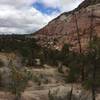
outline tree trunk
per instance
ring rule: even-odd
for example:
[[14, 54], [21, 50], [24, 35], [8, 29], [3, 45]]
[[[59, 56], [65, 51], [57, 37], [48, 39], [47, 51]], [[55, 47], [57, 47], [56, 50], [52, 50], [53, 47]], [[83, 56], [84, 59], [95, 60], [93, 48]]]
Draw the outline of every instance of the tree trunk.
[[76, 26], [77, 38], [78, 38], [79, 50], [80, 54], [82, 51], [81, 42], [80, 38], [80, 34], [78, 25], [77, 18], [76, 14], [74, 14], [75, 22]]
[[[75, 13], [74, 15], [75, 21], [77, 34], [78, 41], [79, 49], [79, 53], [82, 54], [82, 50], [81, 41], [79, 29], [78, 24], [77, 17]], [[81, 67], [81, 81], [84, 81], [84, 68], [83, 64], [79, 67]]]
[[73, 93], [72, 95], [73, 91], [73, 86], [72, 84], [71, 90], [69, 96], [69, 100], [73, 100], [72, 99]]
[[81, 80], [84, 81], [85, 79], [85, 74], [84, 70], [84, 68], [85, 70], [84, 65], [82, 65], [81, 72]]
[[92, 86], [92, 100], [96, 100], [96, 97], [95, 90], [94, 86]]
[[91, 16], [90, 25], [90, 43], [93, 38], [93, 27], [94, 29], [93, 24], [93, 18], [94, 20], [93, 16], [94, 18], [93, 13], [94, 10], [92, 8], [91, 12]]
[[93, 77], [92, 88], [92, 100], [96, 100], [96, 89], [95, 85], [96, 77], [96, 63], [94, 63], [93, 73]]
[[[96, 100], [96, 92], [95, 94], [96, 90], [95, 83], [96, 79], [95, 81], [96, 77], [96, 61], [94, 59], [93, 64], [93, 68], [92, 81], [92, 100]], [[93, 39], [93, 34], [94, 36], [93, 32], [94, 34], [94, 29], [93, 25], [94, 15], [93, 14], [94, 10], [92, 8], [91, 13], [91, 17], [90, 30], [90, 44]]]
[[15, 100], [20, 100], [21, 98], [21, 94], [19, 93], [18, 92], [15, 96]]

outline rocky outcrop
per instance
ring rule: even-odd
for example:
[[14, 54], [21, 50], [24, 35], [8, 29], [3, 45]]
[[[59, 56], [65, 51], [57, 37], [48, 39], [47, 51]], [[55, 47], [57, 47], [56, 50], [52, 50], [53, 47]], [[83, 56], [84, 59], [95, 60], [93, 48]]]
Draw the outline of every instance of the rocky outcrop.
[[89, 42], [89, 37], [91, 30], [90, 31], [91, 24], [91, 20], [92, 12], [93, 10], [93, 26], [96, 34], [100, 35], [99, 32], [100, 34], [100, 1], [98, 0], [85, 0], [78, 8], [73, 11], [66, 13], [64, 13], [62, 14], [52, 21], [48, 23], [48, 25], [44, 27], [44, 28], [40, 30], [35, 33], [34, 32], [34, 37], [40, 40], [38, 41], [40, 42], [37, 42], [43, 46], [46, 46], [58, 49], [61, 49], [63, 44], [65, 43], [69, 43], [73, 45], [74, 50], [77, 50], [78, 48], [77, 32], [76, 21], [77, 20], [78, 27], [82, 46], [83, 50], [86, 49], [83, 47], [86, 47], [88, 40]]

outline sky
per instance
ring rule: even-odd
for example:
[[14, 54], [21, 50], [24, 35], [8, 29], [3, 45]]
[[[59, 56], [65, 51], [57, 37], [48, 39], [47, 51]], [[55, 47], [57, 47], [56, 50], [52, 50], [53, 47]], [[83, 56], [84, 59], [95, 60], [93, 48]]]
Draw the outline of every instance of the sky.
[[32, 33], [40, 29], [46, 25], [47, 25], [49, 21], [50, 21], [59, 15], [64, 12], [68, 12], [68, 11], [72, 10], [78, 6], [83, 0], [0, 0], [0, 34], [25, 34]]

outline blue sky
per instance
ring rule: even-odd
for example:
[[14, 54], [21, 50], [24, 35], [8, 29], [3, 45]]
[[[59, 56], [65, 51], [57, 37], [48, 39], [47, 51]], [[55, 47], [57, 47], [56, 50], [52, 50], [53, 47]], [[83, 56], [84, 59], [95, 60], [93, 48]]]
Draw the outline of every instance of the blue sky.
[[42, 4], [42, 3], [37, 2], [33, 4], [34, 9], [35, 8], [44, 14], [50, 15], [54, 12], [59, 13], [61, 12], [59, 8], [57, 7], [55, 8], [51, 7], [47, 7]]
[[68, 11], [72, 10], [78, 6], [83, 0], [0, 0], [0, 34], [10, 34], [15, 33], [19, 34], [32, 33], [40, 29], [46, 25], [47, 25], [49, 21], [50, 21], [59, 15], [64, 12], [68, 12]]
[[32, 0], [34, 1], [32, 5], [33, 7], [34, 8], [38, 10], [42, 13], [45, 14], [50, 15], [54, 13], [54, 14], [57, 13], [59, 14], [65, 12], [72, 10], [78, 6], [83, 0], [34, 0], [36, 1]]

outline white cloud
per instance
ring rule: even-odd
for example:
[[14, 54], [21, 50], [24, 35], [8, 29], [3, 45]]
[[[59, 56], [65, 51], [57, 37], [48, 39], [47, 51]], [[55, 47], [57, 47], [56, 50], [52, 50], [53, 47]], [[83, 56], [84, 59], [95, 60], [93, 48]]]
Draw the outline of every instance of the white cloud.
[[62, 12], [67, 11], [69, 11], [73, 9], [79, 5], [82, 1], [85, 1], [83, 0], [37, 0], [37, 1], [42, 3], [46, 6], [48, 7], [59, 8]]
[[52, 7], [55, 8], [60, 7], [60, 1], [62, 0], [38, 0], [38, 2], [40, 2], [44, 4], [44, 5], [48, 7]]
[[[20, 1], [16, 0], [17, 1], [13, 0], [14, 1], [16, 2], [11, 2], [11, 0], [1, 0], [0, 3], [0, 33], [28, 33], [33, 32], [41, 28], [49, 22], [53, 17], [54, 16], [50, 16], [43, 14], [42, 13], [31, 6], [30, 6], [34, 0], [28, 0], [30, 1], [22, 0], [23, 1], [19, 0]], [[23, 4], [27, 4], [27, 1], [29, 2], [27, 6], [23, 6]], [[18, 8], [19, 7], [21, 8]]]
[[12, 7], [12, 4], [15, 8], [16, 7], [28, 6], [37, 1], [38, 0], [0, 0], [0, 4], [4, 5], [2, 4], [7, 5], [11, 5]]
[[[48, 15], [44, 14], [32, 7], [32, 4], [38, 1], [42, 3], [46, 6], [51, 7], [60, 7], [58, 8], [62, 11], [60, 13], [66, 11], [66, 9], [68, 10], [73, 8], [73, 7], [77, 5], [71, 2], [73, 1], [69, 0], [0, 0], [0, 33], [29, 33], [33, 32], [41, 28], [47, 24], [51, 19], [55, 18], [58, 14], [57, 12], [55, 12], [50, 15]], [[69, 4], [71, 5], [66, 5]], [[79, 2], [78, 3], [79, 5]]]
[[61, 3], [60, 7], [62, 12], [73, 10], [75, 8], [83, 1], [85, 0], [60, 0], [60, 5]]

